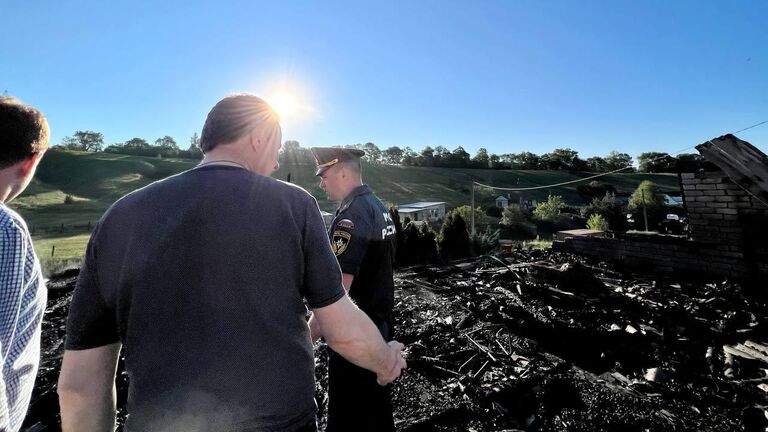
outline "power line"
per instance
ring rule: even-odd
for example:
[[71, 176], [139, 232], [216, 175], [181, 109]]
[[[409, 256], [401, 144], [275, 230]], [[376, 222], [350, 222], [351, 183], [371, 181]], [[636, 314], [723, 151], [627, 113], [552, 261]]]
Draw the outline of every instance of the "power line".
[[764, 121], [760, 122], [753, 125], [732, 133], [733, 134], [735, 135], [736, 134], [753, 128], [764, 124], [768, 123], [768, 119]]

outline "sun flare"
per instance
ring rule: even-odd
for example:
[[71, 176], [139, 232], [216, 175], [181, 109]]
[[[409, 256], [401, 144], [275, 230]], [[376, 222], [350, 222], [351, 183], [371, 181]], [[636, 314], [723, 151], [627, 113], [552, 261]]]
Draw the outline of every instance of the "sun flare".
[[282, 91], [275, 94], [270, 98], [269, 102], [273, 108], [281, 118], [285, 119], [293, 116], [299, 111], [299, 104], [295, 96], [287, 91]]

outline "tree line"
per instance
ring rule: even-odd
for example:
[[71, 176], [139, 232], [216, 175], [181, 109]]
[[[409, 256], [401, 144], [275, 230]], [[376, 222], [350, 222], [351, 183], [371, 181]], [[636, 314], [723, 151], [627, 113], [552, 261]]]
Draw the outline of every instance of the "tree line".
[[66, 149], [90, 152], [99, 152], [99, 151], [140, 156], [163, 157], [171, 157], [199, 159], [203, 156], [200, 147], [200, 140], [198, 134], [194, 133], [190, 139], [190, 145], [185, 149], [181, 149], [172, 136], [164, 136], [157, 139], [151, 144], [143, 138], [135, 137], [122, 143], [115, 143], [104, 147], [104, 135], [98, 132], [88, 130], [74, 132], [73, 135], [64, 137], [60, 146]]
[[[605, 157], [596, 156], [583, 159], [579, 157], [578, 152], [569, 148], [559, 148], [541, 155], [531, 152], [492, 154], [485, 148], [479, 148], [473, 157], [461, 145], [452, 151], [443, 146], [426, 146], [419, 153], [408, 147], [392, 146], [382, 150], [373, 142], [344, 146], [365, 151], [364, 159], [369, 163], [376, 164], [428, 167], [488, 169], [539, 170], [609, 172], [630, 167], [626, 172], [637, 171], [651, 173], [695, 172], [705, 164], [699, 154], [682, 154], [674, 156], [664, 152], [642, 152], [637, 157], [637, 169], [633, 168], [634, 159], [628, 154], [611, 150]], [[65, 137], [60, 145], [64, 148], [83, 151], [101, 151], [142, 156], [176, 157], [198, 159], [202, 156], [197, 133], [193, 134], [187, 149], [181, 149], [172, 137], [166, 136], [156, 139], [154, 145], [142, 138], [135, 137], [123, 143], [116, 143], [105, 147], [103, 134], [92, 131], [77, 131], [71, 136]], [[309, 149], [301, 146], [298, 141], [288, 140], [283, 145], [280, 162], [313, 163], [314, 157]]]
[[[365, 151], [364, 160], [372, 164], [430, 167], [486, 169], [543, 170], [606, 172], [628, 168], [626, 172], [636, 171], [651, 173], [695, 172], [705, 164], [703, 158], [697, 154], [682, 154], [675, 156], [662, 152], [642, 152], [637, 157], [637, 168], [633, 167], [634, 160], [629, 154], [613, 151], [602, 157], [579, 158], [578, 152], [569, 148], [559, 148], [541, 155], [531, 152], [509, 153], [498, 155], [489, 153], [486, 148], [480, 148], [473, 157], [461, 145], [452, 151], [442, 146], [427, 146], [418, 153], [407, 147], [392, 146], [382, 150], [375, 143], [370, 142], [363, 144], [355, 144], [344, 146]], [[296, 141], [286, 141], [281, 154], [282, 161], [293, 161], [303, 163], [312, 163], [314, 159], [309, 149], [303, 147]]]

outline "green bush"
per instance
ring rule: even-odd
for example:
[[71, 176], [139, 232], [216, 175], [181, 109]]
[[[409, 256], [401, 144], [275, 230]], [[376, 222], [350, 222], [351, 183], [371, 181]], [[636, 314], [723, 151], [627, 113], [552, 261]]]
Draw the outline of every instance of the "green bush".
[[403, 229], [403, 242], [402, 246], [398, 252], [398, 264], [404, 266], [431, 263], [437, 262], [437, 250], [436, 235], [430, 226], [426, 223], [408, 222]]
[[593, 215], [598, 214], [604, 218], [612, 231], [618, 231], [622, 232], [628, 229], [625, 209], [616, 199], [614, 194], [606, 193], [604, 197], [600, 199], [596, 198], [588, 205], [581, 210], [581, 216], [586, 219], [590, 219]]
[[562, 209], [566, 207], [566, 204], [560, 195], [549, 195], [548, 200], [538, 204], [538, 205], [533, 211], [534, 219], [553, 221], [557, 220], [561, 214]]
[[[468, 227], [472, 219], [471, 207], [467, 205], [464, 206], [456, 207], [449, 211], [448, 215], [460, 215], [463, 220]], [[476, 207], [474, 212], [475, 220], [475, 225], [481, 224], [485, 224], [486, 222], [485, 214], [480, 207]]]
[[400, 220], [399, 209], [393, 206], [389, 208], [389, 212], [395, 226], [396, 232], [396, 265], [404, 265], [402, 255], [405, 251], [405, 238], [403, 230], [403, 225]]
[[419, 227], [419, 231], [418, 242], [419, 246], [418, 248], [420, 260], [421, 263], [430, 264], [438, 262], [438, 256], [436, 234], [429, 224], [423, 222]]
[[591, 216], [587, 222], [587, 226], [589, 229], [603, 231], [609, 231], [609, 225], [607, 221], [599, 214], [596, 213]]
[[493, 230], [489, 227], [487, 227], [483, 233], [476, 233], [470, 236], [471, 249], [473, 255], [484, 255], [494, 251], [498, 247], [498, 243], [500, 235], [500, 230], [498, 229]]
[[517, 240], [531, 239], [536, 237], [537, 230], [535, 225], [529, 221], [526, 213], [519, 204], [511, 204], [503, 211], [502, 218], [500, 222], [500, 234], [502, 238]]
[[446, 217], [443, 223], [438, 238], [438, 249], [440, 257], [444, 260], [453, 260], [469, 256], [470, 252], [470, 239], [466, 223], [460, 214], [452, 212]]
[[562, 214], [562, 210], [567, 207], [561, 196], [555, 195], [550, 195], [546, 201], [539, 204], [533, 211], [533, 219], [539, 233], [552, 233], [563, 230], [575, 228], [581, 225], [579, 220], [573, 215]]

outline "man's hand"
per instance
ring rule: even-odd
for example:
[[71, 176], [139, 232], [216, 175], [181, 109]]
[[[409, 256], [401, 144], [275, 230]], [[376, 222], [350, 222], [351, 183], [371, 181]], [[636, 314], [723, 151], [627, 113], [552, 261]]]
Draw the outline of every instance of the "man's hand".
[[402, 369], [407, 368], [407, 364], [402, 355], [402, 351], [405, 345], [393, 340], [388, 343], [390, 350], [390, 355], [392, 359], [391, 367], [385, 374], [377, 373], [377, 383], [382, 386], [384, 386], [392, 382], [400, 376]]

